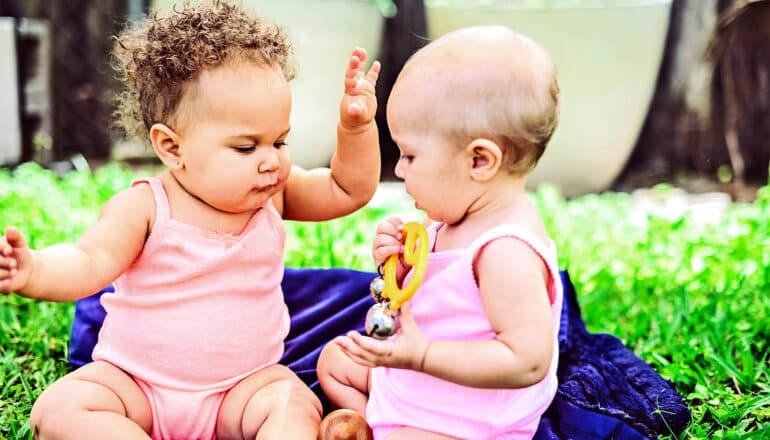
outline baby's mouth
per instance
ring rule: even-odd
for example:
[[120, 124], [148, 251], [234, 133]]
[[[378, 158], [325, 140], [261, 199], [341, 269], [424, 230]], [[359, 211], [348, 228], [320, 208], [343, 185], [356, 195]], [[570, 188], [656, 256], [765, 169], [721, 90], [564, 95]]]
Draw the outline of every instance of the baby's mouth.
[[279, 187], [280, 183], [278, 180], [276, 180], [269, 183], [262, 185], [258, 187], [258, 191], [263, 192], [272, 192], [274, 191]]

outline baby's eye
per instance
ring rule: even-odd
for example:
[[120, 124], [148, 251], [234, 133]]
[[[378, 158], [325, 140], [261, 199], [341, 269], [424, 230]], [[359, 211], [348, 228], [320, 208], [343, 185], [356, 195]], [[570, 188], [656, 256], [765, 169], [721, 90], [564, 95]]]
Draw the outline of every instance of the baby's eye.
[[287, 145], [288, 144], [284, 141], [277, 141], [272, 145], [277, 149], [279, 149]]
[[252, 152], [254, 151], [256, 147], [254, 146], [241, 146], [239, 147], [233, 147], [236, 151], [243, 154], [247, 154]]
[[410, 163], [411, 163], [414, 158], [415, 157], [411, 155], [407, 155], [403, 154], [400, 156], [400, 160], [405, 160]]

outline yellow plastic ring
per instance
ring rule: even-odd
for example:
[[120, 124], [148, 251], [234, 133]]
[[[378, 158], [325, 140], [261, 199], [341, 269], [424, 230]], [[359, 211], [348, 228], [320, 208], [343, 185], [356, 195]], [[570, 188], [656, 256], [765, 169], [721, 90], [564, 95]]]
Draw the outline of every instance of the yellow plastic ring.
[[414, 269], [412, 276], [406, 286], [400, 288], [396, 281], [396, 274], [398, 266], [399, 254], [389, 256], [384, 265], [384, 286], [382, 296], [389, 300], [391, 310], [396, 311], [407, 301], [412, 297], [421, 284], [427, 269], [428, 251], [429, 241], [426, 229], [419, 222], [408, 222], [403, 226], [404, 254], [404, 261]]

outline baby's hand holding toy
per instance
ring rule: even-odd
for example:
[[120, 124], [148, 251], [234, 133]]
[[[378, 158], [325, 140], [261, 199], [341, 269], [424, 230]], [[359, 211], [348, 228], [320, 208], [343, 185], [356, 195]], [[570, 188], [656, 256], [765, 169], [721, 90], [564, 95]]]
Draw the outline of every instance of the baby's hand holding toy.
[[399, 325], [398, 337], [386, 340], [382, 340], [360, 334], [356, 331], [351, 331], [346, 334], [335, 339], [336, 343], [349, 358], [358, 364], [371, 368], [381, 366], [419, 371], [423, 371], [425, 359], [430, 342], [419, 328], [411, 314], [408, 302], [401, 309], [398, 317]]
[[410, 222], [405, 224], [403, 228], [404, 254], [404, 261], [409, 265], [413, 266], [414, 270], [412, 277], [404, 288], [399, 287], [396, 278], [396, 274], [399, 262], [399, 254], [391, 255], [386, 261], [379, 277], [375, 278], [370, 285], [370, 293], [377, 303], [371, 307], [366, 317], [365, 328], [368, 335], [378, 339], [386, 339], [395, 333], [398, 329], [398, 315], [400, 307], [412, 297], [422, 282], [427, 268], [428, 248], [428, 239], [427, 232], [421, 224], [416, 222]]

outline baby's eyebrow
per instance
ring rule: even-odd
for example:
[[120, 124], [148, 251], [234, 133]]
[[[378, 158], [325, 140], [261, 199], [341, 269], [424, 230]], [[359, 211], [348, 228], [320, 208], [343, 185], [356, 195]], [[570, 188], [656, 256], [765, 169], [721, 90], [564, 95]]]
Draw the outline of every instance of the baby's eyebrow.
[[[230, 141], [243, 140], [243, 139], [258, 143], [263, 136], [261, 133], [246, 133], [227, 137], [226, 139]], [[280, 138], [286, 136], [291, 131], [291, 126], [284, 131], [277, 137]]]
[[239, 134], [241, 135], [236, 135], [225, 138], [229, 141], [248, 140], [254, 142], [258, 142], [260, 138], [260, 135], [254, 134]]

